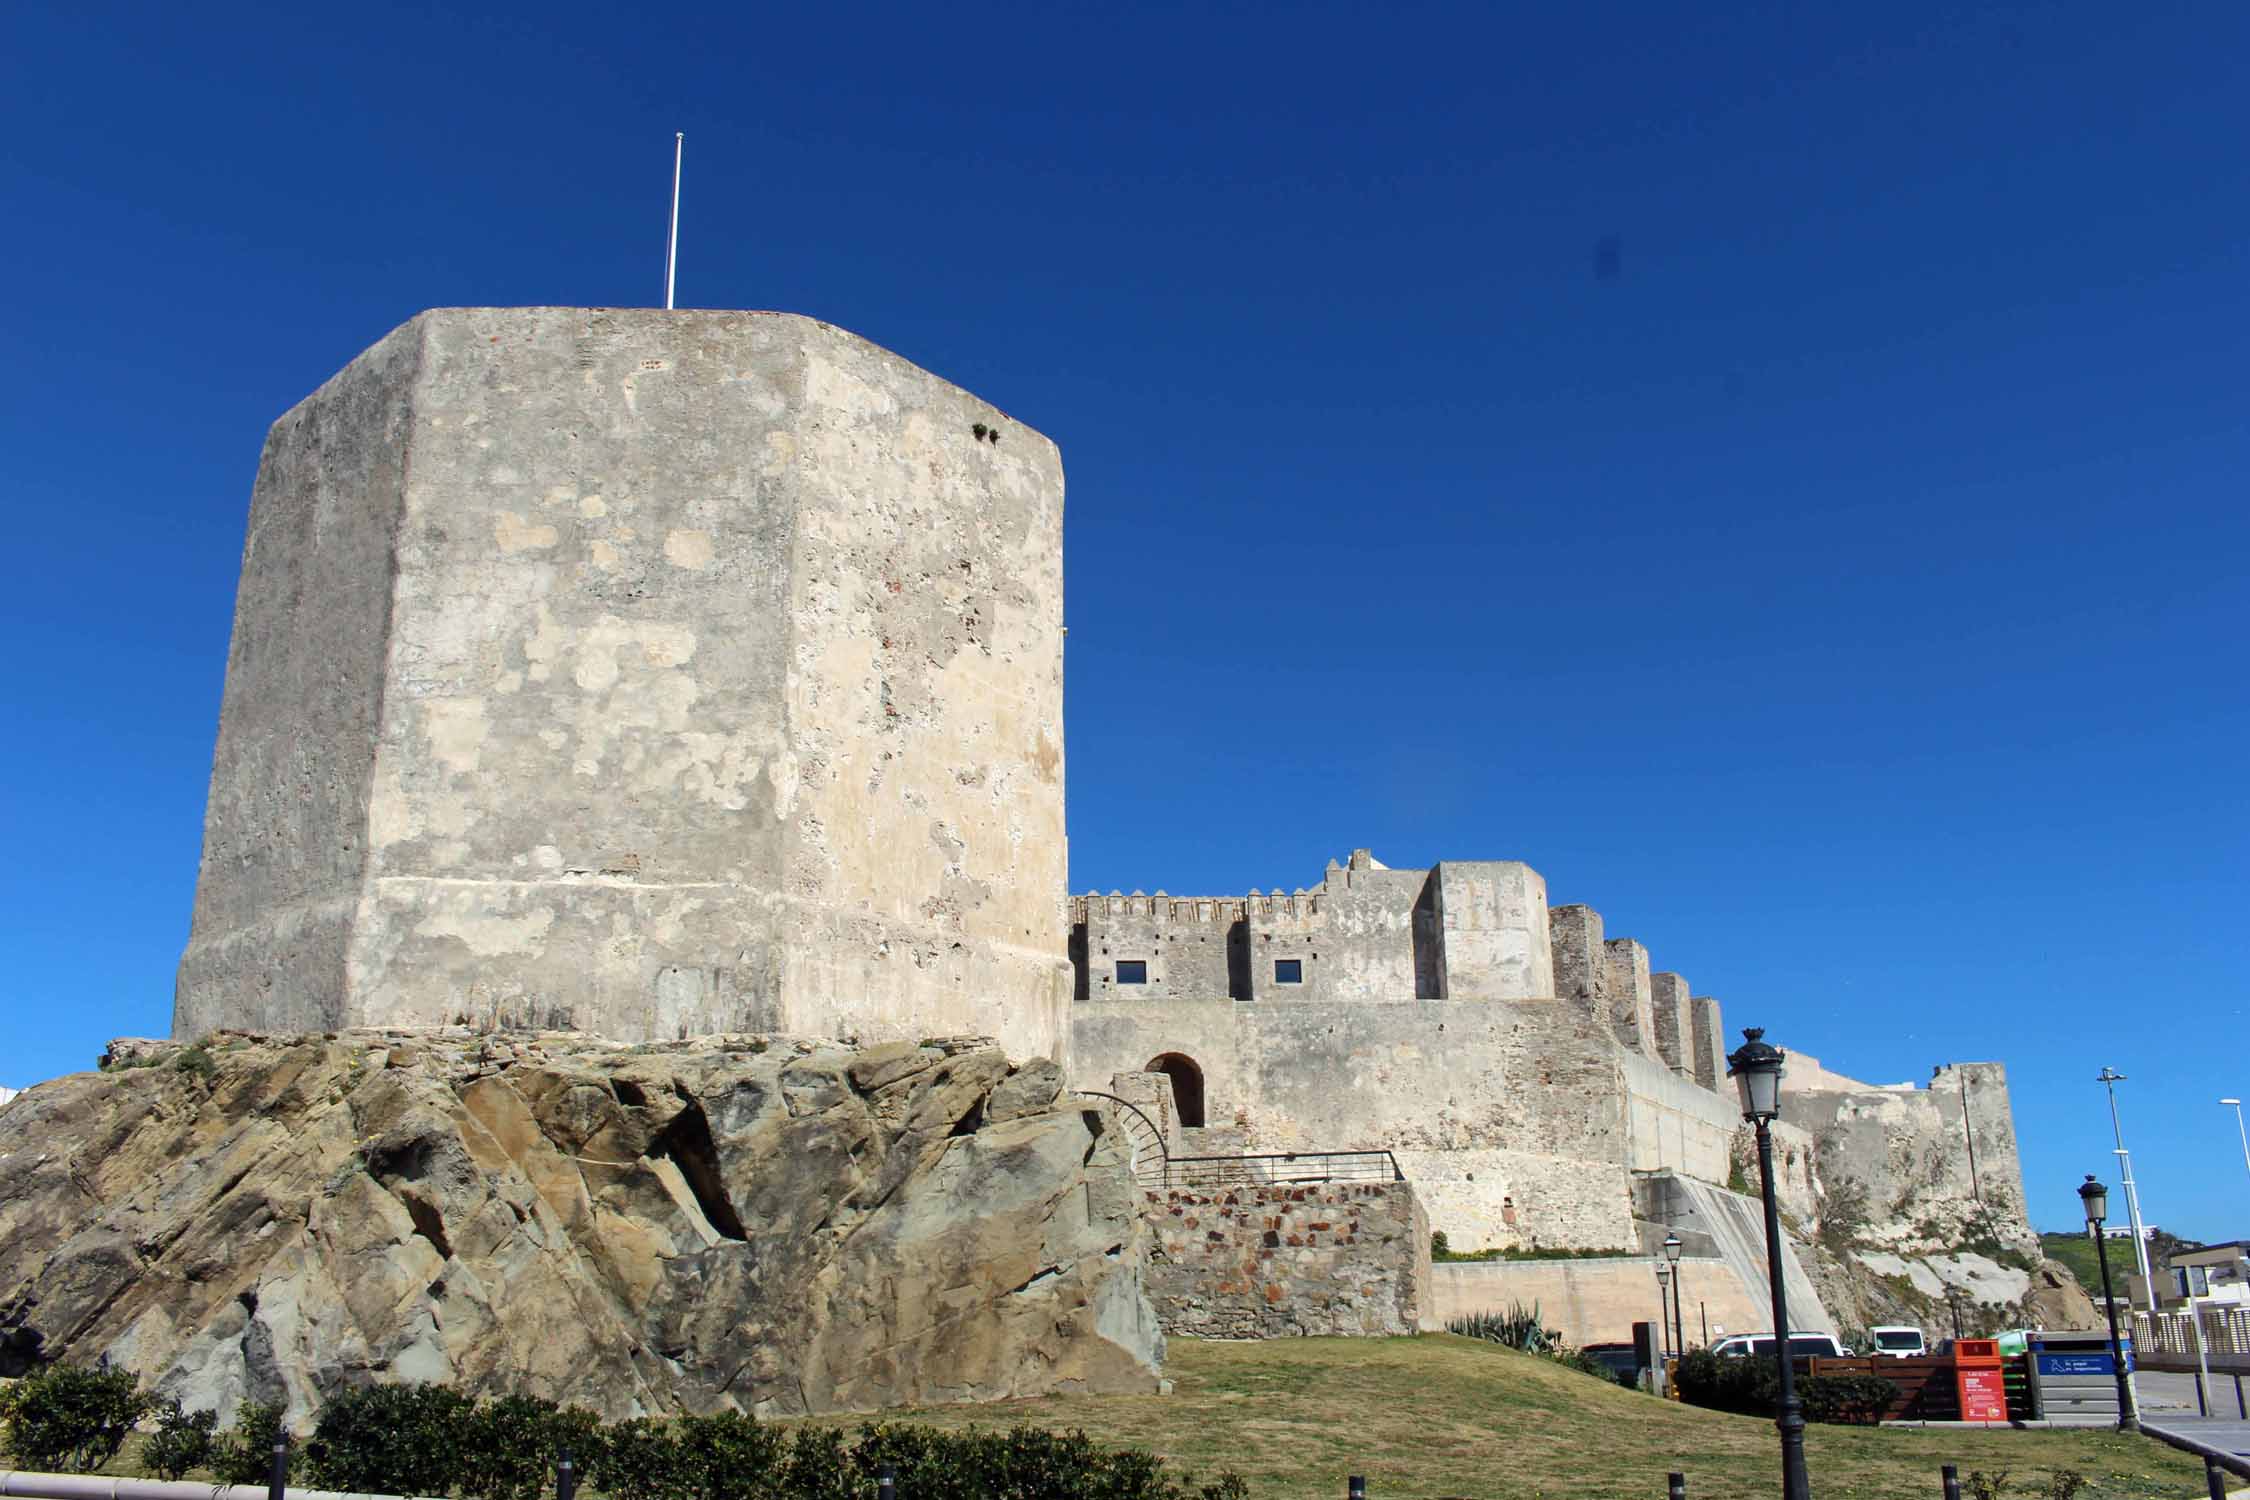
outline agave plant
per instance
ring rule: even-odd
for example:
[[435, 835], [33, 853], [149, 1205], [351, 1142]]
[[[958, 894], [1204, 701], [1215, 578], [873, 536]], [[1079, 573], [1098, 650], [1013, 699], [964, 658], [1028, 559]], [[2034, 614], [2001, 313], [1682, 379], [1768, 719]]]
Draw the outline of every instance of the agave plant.
[[1447, 1324], [1448, 1331], [1458, 1335], [1486, 1340], [1529, 1353], [1549, 1354], [1561, 1346], [1560, 1335], [1543, 1324], [1537, 1302], [1527, 1309], [1519, 1302], [1512, 1302], [1504, 1314], [1480, 1313], [1452, 1319]]

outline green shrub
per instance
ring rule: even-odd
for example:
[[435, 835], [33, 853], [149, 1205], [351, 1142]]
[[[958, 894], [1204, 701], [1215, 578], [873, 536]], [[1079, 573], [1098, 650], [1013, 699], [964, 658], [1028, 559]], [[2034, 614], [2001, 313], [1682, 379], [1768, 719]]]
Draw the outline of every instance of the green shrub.
[[434, 1385], [380, 1385], [348, 1390], [325, 1404], [304, 1451], [300, 1482], [309, 1487], [349, 1492], [429, 1496], [451, 1493], [460, 1480], [475, 1401], [448, 1388]]
[[[1751, 1416], [1773, 1417], [1779, 1404], [1778, 1378], [1771, 1358], [1721, 1357], [1703, 1349], [1686, 1354], [1678, 1363], [1674, 1377], [1682, 1399], [1689, 1404]], [[1806, 1421], [1846, 1425], [1874, 1425], [1898, 1396], [1896, 1384], [1880, 1376], [1860, 1374], [1801, 1376], [1794, 1383]]]
[[1796, 1383], [1804, 1415], [1808, 1421], [1840, 1425], [1878, 1425], [1900, 1392], [1891, 1380], [1872, 1374], [1835, 1374], [1806, 1377]]
[[[1005, 1433], [979, 1432], [950, 1434], [904, 1425], [883, 1424], [864, 1427], [849, 1451], [838, 1442], [807, 1442], [814, 1434], [799, 1432], [781, 1492], [797, 1500], [860, 1500], [886, 1462], [896, 1468], [899, 1493], [920, 1500], [1155, 1500], [1239, 1500], [1246, 1493], [1239, 1476], [1224, 1473], [1217, 1481], [1198, 1486], [1189, 1477], [1169, 1478], [1161, 1459], [1143, 1450], [1101, 1450], [1081, 1431], [1060, 1433], [1020, 1426]], [[832, 1461], [841, 1467], [820, 1473]]]
[[1479, 1313], [1453, 1319], [1447, 1323], [1447, 1331], [1461, 1336], [1486, 1340], [1528, 1353], [1545, 1353], [1561, 1345], [1560, 1336], [1543, 1325], [1537, 1303], [1527, 1309], [1519, 1302], [1512, 1303], [1504, 1314]]
[[142, 1459], [149, 1469], [164, 1480], [179, 1480], [193, 1470], [204, 1468], [212, 1459], [217, 1415], [215, 1411], [183, 1412], [176, 1400], [167, 1399], [157, 1409], [157, 1430], [143, 1450]]
[[1618, 1372], [1579, 1349], [1562, 1346], [1558, 1346], [1547, 1351], [1547, 1357], [1568, 1368], [1580, 1373], [1593, 1376], [1608, 1383], [1625, 1383]]
[[615, 1500], [671, 1500], [680, 1493], [684, 1459], [667, 1423], [645, 1417], [632, 1419], [603, 1429], [599, 1454], [588, 1469], [588, 1482]]
[[272, 1449], [281, 1432], [282, 1407], [277, 1404], [245, 1402], [238, 1409], [234, 1426], [219, 1435], [212, 1445], [207, 1466], [219, 1484], [263, 1486], [269, 1478]]
[[7, 1447], [19, 1460], [36, 1470], [90, 1473], [114, 1457], [152, 1401], [138, 1390], [137, 1378], [129, 1371], [54, 1364], [39, 1368], [13, 1385], [0, 1403]]
[[1679, 1359], [1673, 1377], [1682, 1400], [1696, 1406], [1747, 1415], [1771, 1417], [1775, 1411], [1777, 1380], [1770, 1360], [1718, 1356], [1707, 1350], [1694, 1350]]
[[[522, 1396], [480, 1402], [441, 1387], [393, 1385], [346, 1391], [325, 1406], [292, 1477], [306, 1487], [403, 1495], [459, 1495], [471, 1500], [536, 1500], [552, 1491], [554, 1462], [570, 1451], [587, 1488], [615, 1500], [865, 1500], [885, 1463], [897, 1468], [900, 1493], [921, 1500], [1245, 1500], [1243, 1482], [1230, 1472], [1200, 1486], [1145, 1450], [1100, 1450], [1082, 1431], [1059, 1434], [1023, 1426], [1006, 1433], [947, 1433], [908, 1425], [867, 1425], [853, 1439], [833, 1427], [770, 1428], [738, 1412], [667, 1420], [638, 1418], [604, 1427], [592, 1413]], [[280, 1417], [278, 1407], [246, 1405], [235, 1428], [210, 1442], [208, 1418], [166, 1417], [167, 1424], [200, 1431], [209, 1447], [208, 1468], [221, 1483], [263, 1484]]]
[[538, 1500], [553, 1489], [553, 1467], [566, 1452], [581, 1475], [601, 1465], [601, 1425], [597, 1415], [582, 1408], [564, 1409], [549, 1401], [525, 1396], [507, 1396], [476, 1404], [463, 1434], [457, 1492], [474, 1500]]

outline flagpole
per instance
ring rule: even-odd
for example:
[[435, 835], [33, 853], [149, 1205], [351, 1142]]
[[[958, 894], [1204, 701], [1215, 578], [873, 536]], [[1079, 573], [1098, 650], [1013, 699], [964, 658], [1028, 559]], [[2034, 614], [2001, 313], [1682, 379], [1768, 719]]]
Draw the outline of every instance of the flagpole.
[[667, 256], [665, 308], [671, 311], [674, 307], [674, 296], [682, 154], [684, 150], [684, 132], [675, 132], [675, 173]]

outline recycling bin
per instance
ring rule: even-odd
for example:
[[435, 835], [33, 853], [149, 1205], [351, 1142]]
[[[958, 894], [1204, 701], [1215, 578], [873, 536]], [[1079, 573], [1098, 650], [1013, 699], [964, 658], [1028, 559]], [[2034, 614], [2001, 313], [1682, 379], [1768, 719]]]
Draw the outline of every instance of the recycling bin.
[[1971, 1422], [2005, 1422], [2009, 1420], [2004, 1378], [2004, 1364], [1999, 1342], [1992, 1339], [1956, 1339], [1954, 1347], [1955, 1377], [1961, 1420]]

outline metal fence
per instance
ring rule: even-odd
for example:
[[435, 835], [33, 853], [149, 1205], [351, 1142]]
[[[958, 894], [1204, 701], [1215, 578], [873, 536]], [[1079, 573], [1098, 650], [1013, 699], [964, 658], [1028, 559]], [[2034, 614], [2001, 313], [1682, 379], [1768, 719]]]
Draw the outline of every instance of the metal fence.
[[2209, 1354], [2250, 1354], [2250, 1307], [2234, 1304], [2205, 1304], [2193, 1312], [2151, 1313], [2136, 1311], [2132, 1314], [2132, 1336], [2136, 1351], [2193, 1357], [2197, 1354], [2196, 1325], [2201, 1324], [2203, 1350]]
[[1404, 1182], [1404, 1174], [1390, 1150], [1371, 1151], [1288, 1153], [1253, 1155], [1167, 1158], [1163, 1166], [1161, 1186], [1181, 1188], [1204, 1188], [1243, 1185]]

